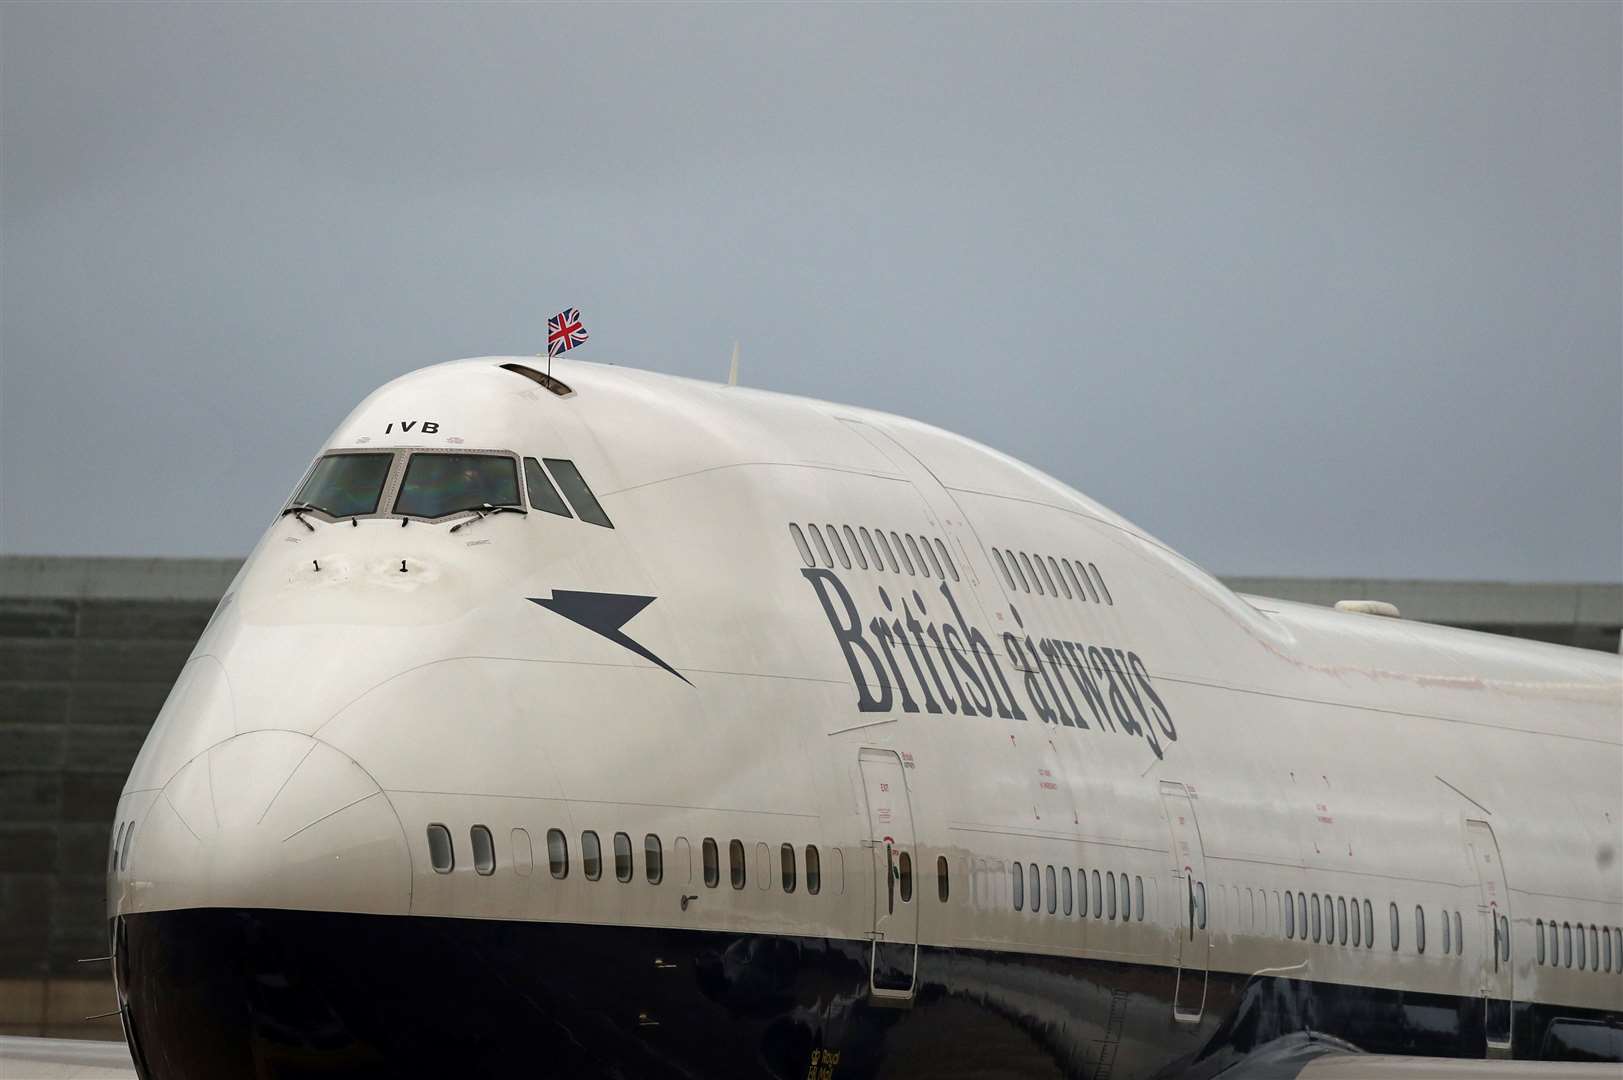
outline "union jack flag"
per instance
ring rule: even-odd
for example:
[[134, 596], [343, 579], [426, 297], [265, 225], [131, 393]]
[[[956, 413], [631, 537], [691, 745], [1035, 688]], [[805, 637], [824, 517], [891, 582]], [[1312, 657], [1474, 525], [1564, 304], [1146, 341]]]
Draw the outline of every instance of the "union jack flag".
[[548, 319], [548, 338], [547, 349], [549, 357], [554, 357], [588, 340], [589, 335], [582, 323], [579, 309], [569, 308]]

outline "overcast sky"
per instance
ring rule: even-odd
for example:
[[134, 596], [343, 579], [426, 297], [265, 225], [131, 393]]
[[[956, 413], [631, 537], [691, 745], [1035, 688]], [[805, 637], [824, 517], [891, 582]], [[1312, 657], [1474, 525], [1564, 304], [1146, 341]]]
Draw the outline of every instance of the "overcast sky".
[[593, 334], [584, 357], [721, 381], [736, 337], [746, 384], [886, 409], [960, 431], [1023, 458], [1101, 500], [1216, 572], [1544, 580], [1623, 578], [1623, 5], [1218, 6], [303, 6], [3, 3], [0, 26], [0, 552], [224, 556], [245, 553], [325, 436], [371, 387], [445, 358], [542, 349], [548, 313], [576, 304]]

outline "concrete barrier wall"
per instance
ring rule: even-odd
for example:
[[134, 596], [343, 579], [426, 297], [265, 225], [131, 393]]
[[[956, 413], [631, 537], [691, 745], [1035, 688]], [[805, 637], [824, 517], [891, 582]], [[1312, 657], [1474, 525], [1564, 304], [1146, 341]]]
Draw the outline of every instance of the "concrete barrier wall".
[[237, 564], [221, 577], [219, 566], [169, 560], [0, 560], [0, 1034], [119, 1037], [117, 1018], [85, 1019], [115, 1009], [108, 963], [79, 961], [107, 955], [104, 869], [109, 850], [109, 824], [120, 790], [144, 736]]

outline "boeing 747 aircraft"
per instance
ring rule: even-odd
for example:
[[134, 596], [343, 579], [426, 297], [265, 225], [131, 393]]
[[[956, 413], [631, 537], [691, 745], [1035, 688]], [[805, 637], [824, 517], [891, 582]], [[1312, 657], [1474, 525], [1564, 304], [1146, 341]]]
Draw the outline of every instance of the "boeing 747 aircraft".
[[377, 389], [333, 433], [220, 602], [131, 771], [111, 830], [108, 909], [118, 996], [134, 1070], [148, 1080], [320, 1077], [1140, 1078], [1414, 1076], [1452, 1058], [1451, 1076], [1557, 1076], [1623, 1058], [1623, 661], [1603, 654], [1234, 594], [1153, 536], [1036, 469], [945, 430], [863, 409], [604, 366], [485, 357], [426, 368]]

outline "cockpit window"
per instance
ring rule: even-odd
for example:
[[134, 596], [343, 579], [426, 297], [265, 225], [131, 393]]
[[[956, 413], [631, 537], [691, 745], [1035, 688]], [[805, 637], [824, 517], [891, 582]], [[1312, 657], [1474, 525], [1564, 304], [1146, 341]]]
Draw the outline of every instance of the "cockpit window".
[[536, 458], [528, 457], [523, 459], [530, 503], [533, 508], [565, 517], [572, 516], [564, 501], [559, 495]]
[[413, 453], [409, 459], [394, 510], [398, 515], [437, 518], [458, 512], [505, 506], [522, 507], [514, 461], [507, 456], [480, 454], [445, 454]]
[[319, 460], [291, 505], [319, 510], [335, 518], [369, 514], [376, 512], [394, 456], [386, 453], [328, 454]]
[[544, 459], [546, 465], [580, 520], [612, 529], [612, 523], [575, 465], [571, 460]]

